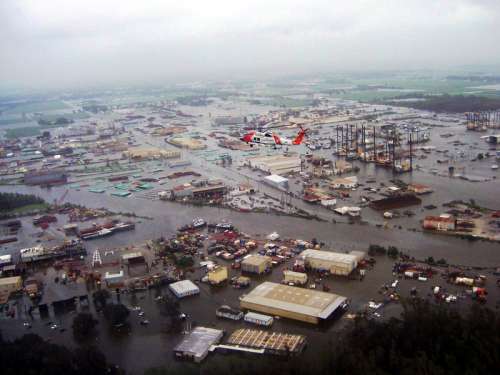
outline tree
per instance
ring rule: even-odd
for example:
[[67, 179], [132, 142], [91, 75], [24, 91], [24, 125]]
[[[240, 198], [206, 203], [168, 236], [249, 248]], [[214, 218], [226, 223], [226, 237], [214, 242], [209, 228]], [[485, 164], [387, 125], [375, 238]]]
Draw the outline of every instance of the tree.
[[123, 373], [117, 367], [108, 363], [104, 355], [96, 348], [92, 346], [88, 347], [83, 347], [73, 351], [66, 347], [48, 342], [44, 340], [39, 336], [34, 334], [27, 334], [13, 341], [0, 341], [0, 362], [2, 365], [2, 374], [38, 374], [42, 375], [63, 374], [67, 375], [102, 374], [114, 375]]
[[100, 289], [93, 293], [93, 296], [94, 302], [99, 309], [102, 309], [106, 307], [108, 301], [111, 297], [111, 296], [110, 292], [106, 289]]
[[178, 332], [182, 331], [182, 320], [180, 316], [181, 315], [179, 302], [171, 296], [166, 294], [162, 298], [159, 304], [160, 314], [167, 318], [167, 322], [166, 327], [167, 332]]
[[78, 341], [83, 341], [91, 337], [94, 332], [95, 327], [99, 322], [94, 318], [92, 314], [88, 313], [80, 313], [74, 318], [72, 326], [74, 338]]
[[379, 245], [370, 244], [368, 250], [368, 255], [372, 256], [377, 255], [386, 255], [387, 251], [388, 250], [384, 247]]
[[109, 321], [111, 325], [116, 326], [120, 326], [125, 324], [130, 313], [129, 309], [123, 304], [119, 303], [120, 304], [111, 304], [107, 305], [104, 309], [104, 314], [105, 318]]
[[387, 250], [387, 255], [392, 258], [397, 258], [399, 254], [399, 251], [397, 247], [393, 246], [389, 246]]

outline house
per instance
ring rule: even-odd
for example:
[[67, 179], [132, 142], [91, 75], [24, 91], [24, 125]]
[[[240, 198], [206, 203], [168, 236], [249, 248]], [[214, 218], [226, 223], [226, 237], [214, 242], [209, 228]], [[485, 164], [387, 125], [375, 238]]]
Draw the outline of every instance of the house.
[[333, 189], [351, 189], [355, 188], [358, 184], [358, 180], [357, 176], [348, 176], [350, 177], [341, 178], [337, 178], [331, 181], [329, 186]]
[[452, 231], [456, 229], [456, 220], [454, 217], [441, 215], [443, 216], [425, 216], [423, 223], [423, 228], [428, 230], [447, 231]]

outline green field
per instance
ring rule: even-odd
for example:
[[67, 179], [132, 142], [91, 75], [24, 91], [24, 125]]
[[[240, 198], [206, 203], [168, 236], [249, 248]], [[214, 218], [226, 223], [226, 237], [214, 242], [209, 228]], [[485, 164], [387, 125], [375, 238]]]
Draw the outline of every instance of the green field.
[[27, 137], [36, 136], [40, 134], [40, 127], [36, 126], [34, 127], [27, 127], [17, 128], [7, 129], [5, 130], [6, 134], [6, 137], [10, 139], [23, 137]]
[[5, 118], [0, 118], [0, 126], [7, 125], [9, 125], [21, 123], [29, 121], [19, 117], [15, 117], [17, 118], [9, 118], [3, 119]]
[[12, 108], [5, 111], [4, 114], [17, 114], [28, 113], [50, 111], [67, 109], [71, 108], [64, 103], [65, 102], [55, 100], [55, 101], [38, 102], [30, 103], [26, 103], [20, 104]]
[[1, 211], [2, 213], [6, 213], [21, 214], [36, 211], [40, 211], [44, 210], [50, 206], [46, 203], [34, 203], [36, 204], [32, 204], [16, 208], [12, 210], [6, 211]]

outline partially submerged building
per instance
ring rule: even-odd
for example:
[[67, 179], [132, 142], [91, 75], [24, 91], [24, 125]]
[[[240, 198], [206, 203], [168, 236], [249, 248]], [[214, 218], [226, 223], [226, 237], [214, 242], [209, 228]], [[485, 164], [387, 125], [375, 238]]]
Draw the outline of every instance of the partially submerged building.
[[66, 172], [62, 169], [53, 169], [49, 170], [43, 170], [25, 173], [24, 176], [24, 183], [27, 185], [56, 185], [65, 184], [67, 181], [67, 176]]
[[195, 295], [200, 293], [200, 291], [199, 287], [190, 280], [182, 280], [177, 282], [176, 282], [169, 285], [169, 288], [174, 294], [177, 298], [183, 298], [188, 296]]
[[321, 321], [327, 319], [338, 309], [344, 305], [346, 301], [346, 297], [330, 293], [279, 284], [271, 282], [264, 282], [256, 287], [241, 299], [240, 304], [241, 308], [261, 312], [273, 316], [277, 316], [317, 324]]
[[272, 260], [269, 256], [255, 255], [250, 255], [243, 259], [241, 263], [241, 271], [249, 273], [262, 274], [268, 271], [272, 266]]
[[12, 277], [0, 278], [0, 304], [7, 302], [11, 294], [22, 290], [22, 280], [20, 276], [16, 276]]
[[456, 219], [451, 216], [425, 216], [423, 223], [423, 228], [428, 230], [447, 231], [452, 231], [456, 229]]
[[264, 177], [262, 181], [268, 185], [278, 189], [281, 190], [288, 190], [289, 184], [289, 182], [287, 178], [281, 176], [276, 174], [274, 174]]
[[191, 360], [197, 363], [201, 362], [208, 354], [211, 346], [220, 342], [224, 331], [211, 328], [203, 327], [196, 327], [186, 336], [183, 339], [173, 350], [176, 357], [180, 359], [184, 359]]
[[218, 266], [208, 272], [207, 274], [208, 278], [208, 282], [212, 285], [219, 285], [227, 281], [229, 273], [227, 267], [223, 266]]
[[301, 171], [301, 167], [302, 163], [301, 158], [298, 156], [272, 155], [274, 156], [263, 156], [248, 158], [246, 161], [246, 163], [249, 167], [261, 170], [261, 171], [273, 174], [277, 174], [282, 175], [292, 173], [297, 173]]
[[239, 347], [243, 347], [259, 349], [263, 349], [264, 353], [285, 355], [288, 354], [296, 354], [301, 352], [304, 348], [306, 344], [306, 337], [303, 335], [282, 333], [248, 329], [239, 329], [232, 333], [228, 340], [228, 344]]
[[350, 254], [319, 250], [307, 249], [301, 253], [301, 256], [304, 260], [306, 267], [315, 270], [326, 271], [334, 275], [340, 275], [347, 276], [357, 267], [359, 256], [359, 254]]

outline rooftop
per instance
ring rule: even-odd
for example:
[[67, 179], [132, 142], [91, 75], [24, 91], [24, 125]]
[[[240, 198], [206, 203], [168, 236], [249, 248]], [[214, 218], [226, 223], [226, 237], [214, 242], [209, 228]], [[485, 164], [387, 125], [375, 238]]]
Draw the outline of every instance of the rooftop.
[[324, 319], [328, 318], [340, 305], [346, 301], [346, 297], [330, 293], [284, 285], [271, 282], [264, 282], [256, 287], [248, 294], [241, 299], [242, 303], [248, 303], [262, 305], [274, 308]]
[[243, 263], [250, 265], [255, 265], [257, 266], [265, 262], [271, 262], [272, 259], [271, 258], [267, 256], [257, 255], [251, 255], [245, 258], [244, 257]]
[[7, 285], [14, 284], [20, 282], [21, 278], [20, 276], [16, 276], [12, 277], [0, 278], [0, 285]]
[[276, 174], [272, 174], [272, 175], [267, 176], [266, 175], [265, 180], [267, 180], [274, 183], [281, 184], [279, 183], [284, 183], [288, 181], [288, 179]]
[[349, 254], [327, 251], [307, 249], [300, 254], [304, 259], [311, 258], [323, 260], [327, 261], [345, 263], [350, 263], [357, 260], [358, 256], [354, 254]]
[[203, 359], [208, 352], [210, 346], [218, 342], [223, 335], [223, 331], [211, 328], [201, 327], [195, 327], [192, 332], [183, 339], [173, 350], [177, 352], [190, 353], [199, 359]]
[[176, 294], [180, 295], [191, 292], [198, 291], [199, 291], [199, 287], [190, 280], [182, 280], [177, 282], [176, 282], [169, 285], [169, 286]]

